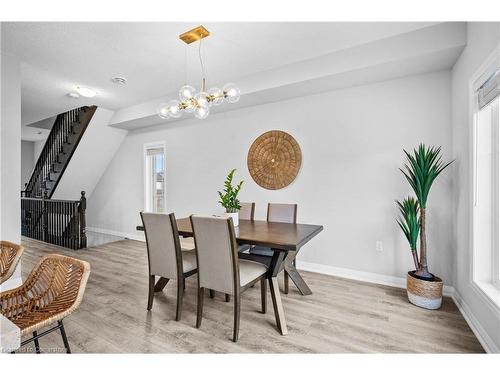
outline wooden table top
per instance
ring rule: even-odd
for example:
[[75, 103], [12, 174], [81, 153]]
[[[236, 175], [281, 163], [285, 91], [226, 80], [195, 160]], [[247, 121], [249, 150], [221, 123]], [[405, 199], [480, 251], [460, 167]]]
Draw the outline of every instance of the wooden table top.
[[[248, 244], [261, 246], [284, 250], [297, 250], [323, 230], [323, 226], [319, 225], [282, 223], [262, 221], [239, 220], [239, 226], [235, 228], [235, 232], [236, 238], [239, 244]], [[177, 219], [177, 223], [179, 234], [186, 237], [192, 237], [193, 233], [190, 220], [189, 218]]]

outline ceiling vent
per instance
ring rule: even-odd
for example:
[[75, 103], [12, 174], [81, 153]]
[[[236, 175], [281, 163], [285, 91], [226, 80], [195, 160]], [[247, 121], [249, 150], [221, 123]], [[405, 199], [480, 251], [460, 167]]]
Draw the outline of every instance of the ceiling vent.
[[118, 77], [114, 77], [110, 80], [114, 83], [120, 85], [125, 85], [127, 83], [127, 79], [123, 77], [117, 76]]

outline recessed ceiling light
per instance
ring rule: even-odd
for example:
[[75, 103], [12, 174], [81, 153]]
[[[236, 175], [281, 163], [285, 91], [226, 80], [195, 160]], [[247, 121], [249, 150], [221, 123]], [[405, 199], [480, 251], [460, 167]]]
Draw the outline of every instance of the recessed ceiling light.
[[71, 92], [67, 94], [67, 96], [74, 99], [77, 99], [81, 96], [77, 93], [75, 92]]
[[111, 80], [113, 83], [121, 85], [125, 85], [127, 83], [127, 79], [125, 77], [117, 76], [115, 78], [114, 76]]
[[76, 86], [75, 89], [79, 95], [89, 98], [94, 97], [97, 93], [96, 91], [90, 88], [82, 86]]

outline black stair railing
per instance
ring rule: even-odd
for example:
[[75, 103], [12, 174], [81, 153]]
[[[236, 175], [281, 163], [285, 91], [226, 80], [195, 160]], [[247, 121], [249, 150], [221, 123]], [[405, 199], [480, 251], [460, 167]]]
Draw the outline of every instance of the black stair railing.
[[42, 150], [32, 173], [29, 181], [21, 193], [21, 197], [42, 198], [44, 191], [50, 200], [68, 164], [97, 108], [95, 105], [90, 107], [80, 107], [58, 115]]
[[42, 198], [21, 198], [21, 229], [22, 235], [28, 237], [56, 245], [72, 249], [81, 249], [87, 247], [86, 226], [86, 201], [85, 192], [82, 190], [80, 200], [75, 201], [65, 200], [57, 200], [49, 199], [45, 193]]

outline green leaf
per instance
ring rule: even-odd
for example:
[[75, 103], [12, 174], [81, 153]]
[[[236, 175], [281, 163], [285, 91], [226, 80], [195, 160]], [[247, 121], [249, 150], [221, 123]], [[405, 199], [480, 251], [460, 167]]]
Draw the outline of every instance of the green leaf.
[[224, 183], [224, 188], [222, 192], [218, 191], [220, 199], [219, 203], [226, 209], [226, 212], [237, 212], [241, 207], [240, 203], [237, 197], [242, 187], [243, 181], [241, 181], [233, 188], [232, 182], [236, 169], [232, 169], [228, 174]]
[[397, 222], [399, 226], [403, 232], [408, 241], [411, 250], [415, 251], [417, 247], [417, 243], [420, 229], [420, 220], [418, 215], [419, 211], [419, 204], [416, 198], [410, 197], [406, 197], [402, 202], [396, 201], [401, 216], [397, 218]]
[[407, 161], [404, 165], [404, 169], [400, 169], [414, 191], [419, 203], [420, 207], [425, 208], [430, 190], [434, 181], [439, 174], [454, 161], [444, 164], [441, 159], [441, 147], [428, 147], [421, 143], [412, 153], [403, 150], [406, 156]]

